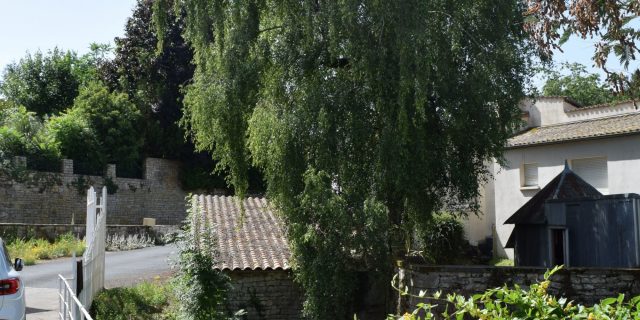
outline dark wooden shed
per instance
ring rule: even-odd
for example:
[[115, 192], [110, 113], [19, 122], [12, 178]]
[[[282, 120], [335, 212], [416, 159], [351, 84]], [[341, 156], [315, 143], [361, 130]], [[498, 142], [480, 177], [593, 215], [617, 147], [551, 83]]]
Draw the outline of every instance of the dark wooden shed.
[[516, 225], [505, 247], [515, 249], [515, 266], [529, 266], [550, 267], [561, 264], [573, 267], [640, 267], [640, 237], [638, 221], [640, 220], [640, 196], [636, 194], [621, 194], [604, 196], [566, 166], [564, 170], [512, 215], [505, 223]]

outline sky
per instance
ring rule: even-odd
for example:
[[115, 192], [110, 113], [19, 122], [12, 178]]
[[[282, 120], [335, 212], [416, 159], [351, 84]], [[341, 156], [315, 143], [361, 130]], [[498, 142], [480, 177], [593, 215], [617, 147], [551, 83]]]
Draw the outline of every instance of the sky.
[[[127, 19], [131, 14], [136, 2], [135, 0], [0, 0], [0, 71], [5, 69], [8, 64], [18, 61], [26, 52], [45, 51], [57, 47], [67, 50], [73, 50], [80, 54], [86, 53], [91, 43], [113, 43], [113, 38], [124, 35], [124, 27]], [[603, 75], [602, 71], [594, 67], [591, 59], [595, 40], [583, 40], [573, 36], [563, 47], [564, 53], [556, 52], [554, 60], [558, 65], [563, 62], [576, 62], [586, 65], [590, 71]], [[610, 71], [622, 71], [623, 69], [616, 61], [615, 57], [611, 57]], [[545, 81], [541, 78], [537, 77], [533, 83], [540, 88]], [[640, 60], [632, 65], [633, 69], [640, 67]], [[640, 27], [640, 23], [635, 23], [635, 27]]]
[[46, 51], [57, 46], [66, 50], [73, 50], [80, 54], [88, 52], [90, 43], [113, 43], [113, 38], [124, 34], [124, 27], [127, 19], [131, 14], [136, 2], [135, 0], [0, 0], [0, 70], [4, 70], [7, 65], [20, 59], [27, 51], [34, 52], [38, 50]]

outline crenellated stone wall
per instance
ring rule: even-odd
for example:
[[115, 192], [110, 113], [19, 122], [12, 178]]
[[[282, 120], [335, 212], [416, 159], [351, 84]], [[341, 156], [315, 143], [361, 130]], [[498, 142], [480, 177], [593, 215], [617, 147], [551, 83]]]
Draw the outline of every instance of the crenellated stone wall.
[[[142, 179], [118, 178], [116, 165], [110, 165], [105, 172], [106, 177], [74, 174], [72, 160], [63, 160], [60, 172], [44, 172], [28, 171], [20, 181], [6, 177], [0, 177], [0, 223], [53, 224], [81, 224], [85, 222], [86, 208], [86, 190], [90, 185], [98, 189], [105, 185], [109, 186], [107, 223], [111, 225], [141, 225], [144, 217], [155, 218], [158, 225], [179, 225], [185, 217], [185, 192], [181, 189], [178, 176], [180, 167], [179, 162], [153, 158], [147, 158], [144, 164], [144, 174]], [[18, 158], [14, 163], [25, 167], [28, 159]]]
[[[421, 290], [425, 290], [429, 296], [438, 291], [445, 293], [455, 293], [467, 296], [482, 292], [490, 288], [500, 287], [506, 284], [510, 286], [517, 284], [525, 288], [538, 281], [542, 281], [546, 269], [542, 268], [475, 266], [433, 266], [409, 264], [398, 269], [400, 281], [410, 287], [410, 292], [414, 295], [418, 295]], [[552, 276], [549, 292], [559, 296], [563, 296], [582, 304], [592, 304], [608, 297], [617, 297], [621, 292], [627, 297], [640, 296], [640, 269], [611, 269], [589, 268], [568, 268], [560, 270]], [[401, 296], [399, 302], [399, 311], [412, 310], [421, 299], [409, 296]]]

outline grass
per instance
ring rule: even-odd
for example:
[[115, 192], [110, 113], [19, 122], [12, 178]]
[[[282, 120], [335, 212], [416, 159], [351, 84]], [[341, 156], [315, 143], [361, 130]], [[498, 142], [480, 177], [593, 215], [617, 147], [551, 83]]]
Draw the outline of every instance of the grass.
[[144, 282], [132, 287], [125, 287], [102, 290], [95, 299], [93, 303], [91, 312], [95, 320], [143, 320], [160, 319], [164, 320], [175, 319], [175, 313], [171, 311], [176, 309], [172, 306], [173, 298], [173, 288], [169, 282], [164, 283], [157, 280], [152, 282]]
[[31, 239], [27, 240], [21, 239], [17, 239], [7, 244], [7, 248], [12, 259], [20, 257], [25, 265], [33, 265], [39, 260], [55, 259], [56, 258], [72, 256], [73, 252], [78, 256], [83, 254], [85, 249], [85, 242], [77, 239], [70, 233], [62, 234], [52, 243], [44, 239]]
[[508, 266], [514, 266], [514, 261], [510, 259], [500, 258], [493, 258], [489, 263], [490, 265], [497, 266], [507, 267]]

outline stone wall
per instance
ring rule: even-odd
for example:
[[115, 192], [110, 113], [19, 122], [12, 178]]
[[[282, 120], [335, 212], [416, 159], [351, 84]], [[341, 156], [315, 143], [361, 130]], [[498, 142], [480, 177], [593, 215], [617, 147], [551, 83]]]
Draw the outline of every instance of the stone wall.
[[[134, 179], [117, 177], [117, 168], [110, 164], [106, 171], [105, 177], [73, 174], [73, 160], [63, 160], [61, 169], [59, 173], [30, 172], [20, 182], [4, 177], [0, 177], [0, 223], [61, 224], [81, 224], [85, 223], [86, 207], [86, 190], [90, 185], [98, 189], [105, 185], [111, 184], [112, 193], [108, 195], [108, 209], [107, 224], [136, 225], [141, 224], [144, 217], [156, 218], [156, 224], [172, 225], [181, 223], [185, 216], [185, 192], [181, 189], [178, 177], [179, 171], [179, 163], [162, 159], [148, 158], [144, 164], [144, 174], [142, 179]], [[25, 158], [20, 158], [15, 163], [25, 165]]]
[[[70, 225], [72, 224], [33, 224], [11, 223], [0, 223], [0, 237], [5, 240], [19, 238], [36, 238], [47, 239], [52, 241], [61, 234], [71, 232], [77, 237], [84, 238], [86, 230], [86, 225], [82, 224]], [[151, 239], [155, 239], [156, 244], [161, 244], [166, 240], [172, 240], [179, 231], [179, 226], [175, 225], [157, 225], [153, 226], [133, 225], [107, 225], [107, 236], [130, 236], [135, 235], [144, 236]]]
[[234, 312], [243, 308], [247, 313], [246, 320], [260, 320], [264, 319], [275, 320], [295, 320], [303, 318], [301, 315], [303, 296], [301, 289], [294, 284], [291, 272], [284, 270], [249, 270], [243, 271], [238, 270], [227, 272], [231, 279], [232, 289], [229, 296], [229, 310]]
[[[467, 296], [506, 284], [510, 286], [517, 284], [526, 288], [531, 284], [542, 280], [546, 269], [542, 268], [477, 266], [430, 266], [409, 264], [399, 269], [399, 276], [402, 282], [410, 287], [410, 292], [416, 295], [422, 290], [426, 290], [429, 296], [438, 290], [444, 293], [457, 293]], [[619, 293], [624, 293], [628, 297], [640, 295], [640, 269], [609, 269], [587, 268], [569, 268], [564, 269], [553, 275], [551, 279], [550, 292], [559, 296], [563, 296], [582, 304], [592, 304], [606, 297], [617, 297]], [[403, 311], [410, 310], [418, 303], [420, 299], [406, 296], [401, 298], [399, 309]]]

